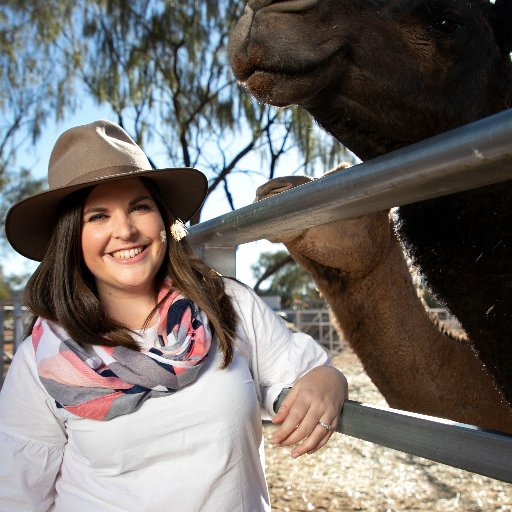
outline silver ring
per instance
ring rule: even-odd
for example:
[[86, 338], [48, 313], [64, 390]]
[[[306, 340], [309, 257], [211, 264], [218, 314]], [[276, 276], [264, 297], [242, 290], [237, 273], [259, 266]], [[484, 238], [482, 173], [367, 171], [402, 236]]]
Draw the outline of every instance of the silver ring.
[[334, 430], [332, 426], [321, 421], [318, 421], [318, 424], [329, 431], [330, 431]]

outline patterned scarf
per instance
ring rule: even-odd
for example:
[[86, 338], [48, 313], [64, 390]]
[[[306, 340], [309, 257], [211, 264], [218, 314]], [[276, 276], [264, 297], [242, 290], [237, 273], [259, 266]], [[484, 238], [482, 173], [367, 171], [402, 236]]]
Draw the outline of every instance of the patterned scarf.
[[[58, 406], [80, 417], [104, 421], [136, 411], [147, 399], [171, 394], [194, 381], [208, 354], [211, 342], [211, 336], [206, 315], [192, 302], [175, 289], [160, 306], [157, 333], [165, 346], [139, 352], [120, 346], [115, 347], [92, 345], [88, 352], [69, 337], [61, 327], [50, 321], [38, 317], [32, 332], [32, 340], [35, 351], [39, 377], [43, 385]], [[170, 283], [166, 282], [158, 297], [159, 303], [170, 290]]]

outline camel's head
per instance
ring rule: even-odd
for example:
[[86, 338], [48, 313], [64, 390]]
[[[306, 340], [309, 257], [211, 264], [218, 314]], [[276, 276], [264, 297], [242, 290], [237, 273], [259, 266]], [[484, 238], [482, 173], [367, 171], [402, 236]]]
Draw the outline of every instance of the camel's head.
[[512, 103], [512, 68], [510, 55], [512, 45], [512, 0], [396, 0], [250, 0], [243, 15], [232, 31], [229, 49], [230, 61], [236, 77], [258, 100], [280, 106], [298, 104], [310, 112], [319, 123], [362, 158], [369, 158], [510, 107]]

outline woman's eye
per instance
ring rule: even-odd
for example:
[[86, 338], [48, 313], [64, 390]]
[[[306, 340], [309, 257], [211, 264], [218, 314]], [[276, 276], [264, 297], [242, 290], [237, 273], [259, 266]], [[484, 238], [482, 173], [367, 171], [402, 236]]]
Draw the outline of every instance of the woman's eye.
[[447, 17], [441, 17], [434, 20], [429, 26], [430, 30], [434, 30], [441, 33], [446, 34], [453, 34], [457, 32], [462, 29], [463, 25], [456, 21]]
[[151, 210], [151, 206], [147, 204], [143, 203], [142, 203], [134, 206], [132, 210], [135, 211], [149, 211]]
[[105, 217], [106, 219], [106, 215], [101, 213], [96, 214], [92, 215], [87, 219], [87, 222], [96, 222], [104, 219]]

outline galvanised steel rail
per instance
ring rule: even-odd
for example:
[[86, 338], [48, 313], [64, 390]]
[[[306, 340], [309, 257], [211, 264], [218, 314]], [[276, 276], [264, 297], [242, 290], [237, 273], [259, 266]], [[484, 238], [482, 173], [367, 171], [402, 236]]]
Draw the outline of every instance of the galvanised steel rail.
[[[512, 435], [506, 434], [452, 421], [400, 410], [346, 400], [337, 427], [337, 432], [414, 455], [507, 482], [512, 482]], [[280, 396], [276, 406], [277, 410], [289, 391], [285, 389]]]
[[192, 227], [188, 239], [193, 246], [230, 247], [265, 238], [279, 236], [340, 219], [350, 218], [377, 211], [507, 180], [512, 178], [512, 109], [393, 152], [314, 181]]
[[[234, 275], [235, 269], [234, 259], [237, 245], [265, 238], [271, 238], [336, 220], [358, 216], [380, 210], [512, 179], [512, 109], [435, 137], [290, 190], [265, 200], [208, 221], [191, 228], [188, 240], [214, 266], [228, 274]], [[507, 482], [512, 483], [512, 435], [481, 429], [477, 427], [406, 412], [347, 401], [344, 406], [338, 427], [339, 432], [395, 449]]]
[[512, 435], [478, 428], [474, 426], [399, 410], [354, 402], [347, 399], [336, 431], [361, 439], [438, 462], [507, 482], [512, 482]]

